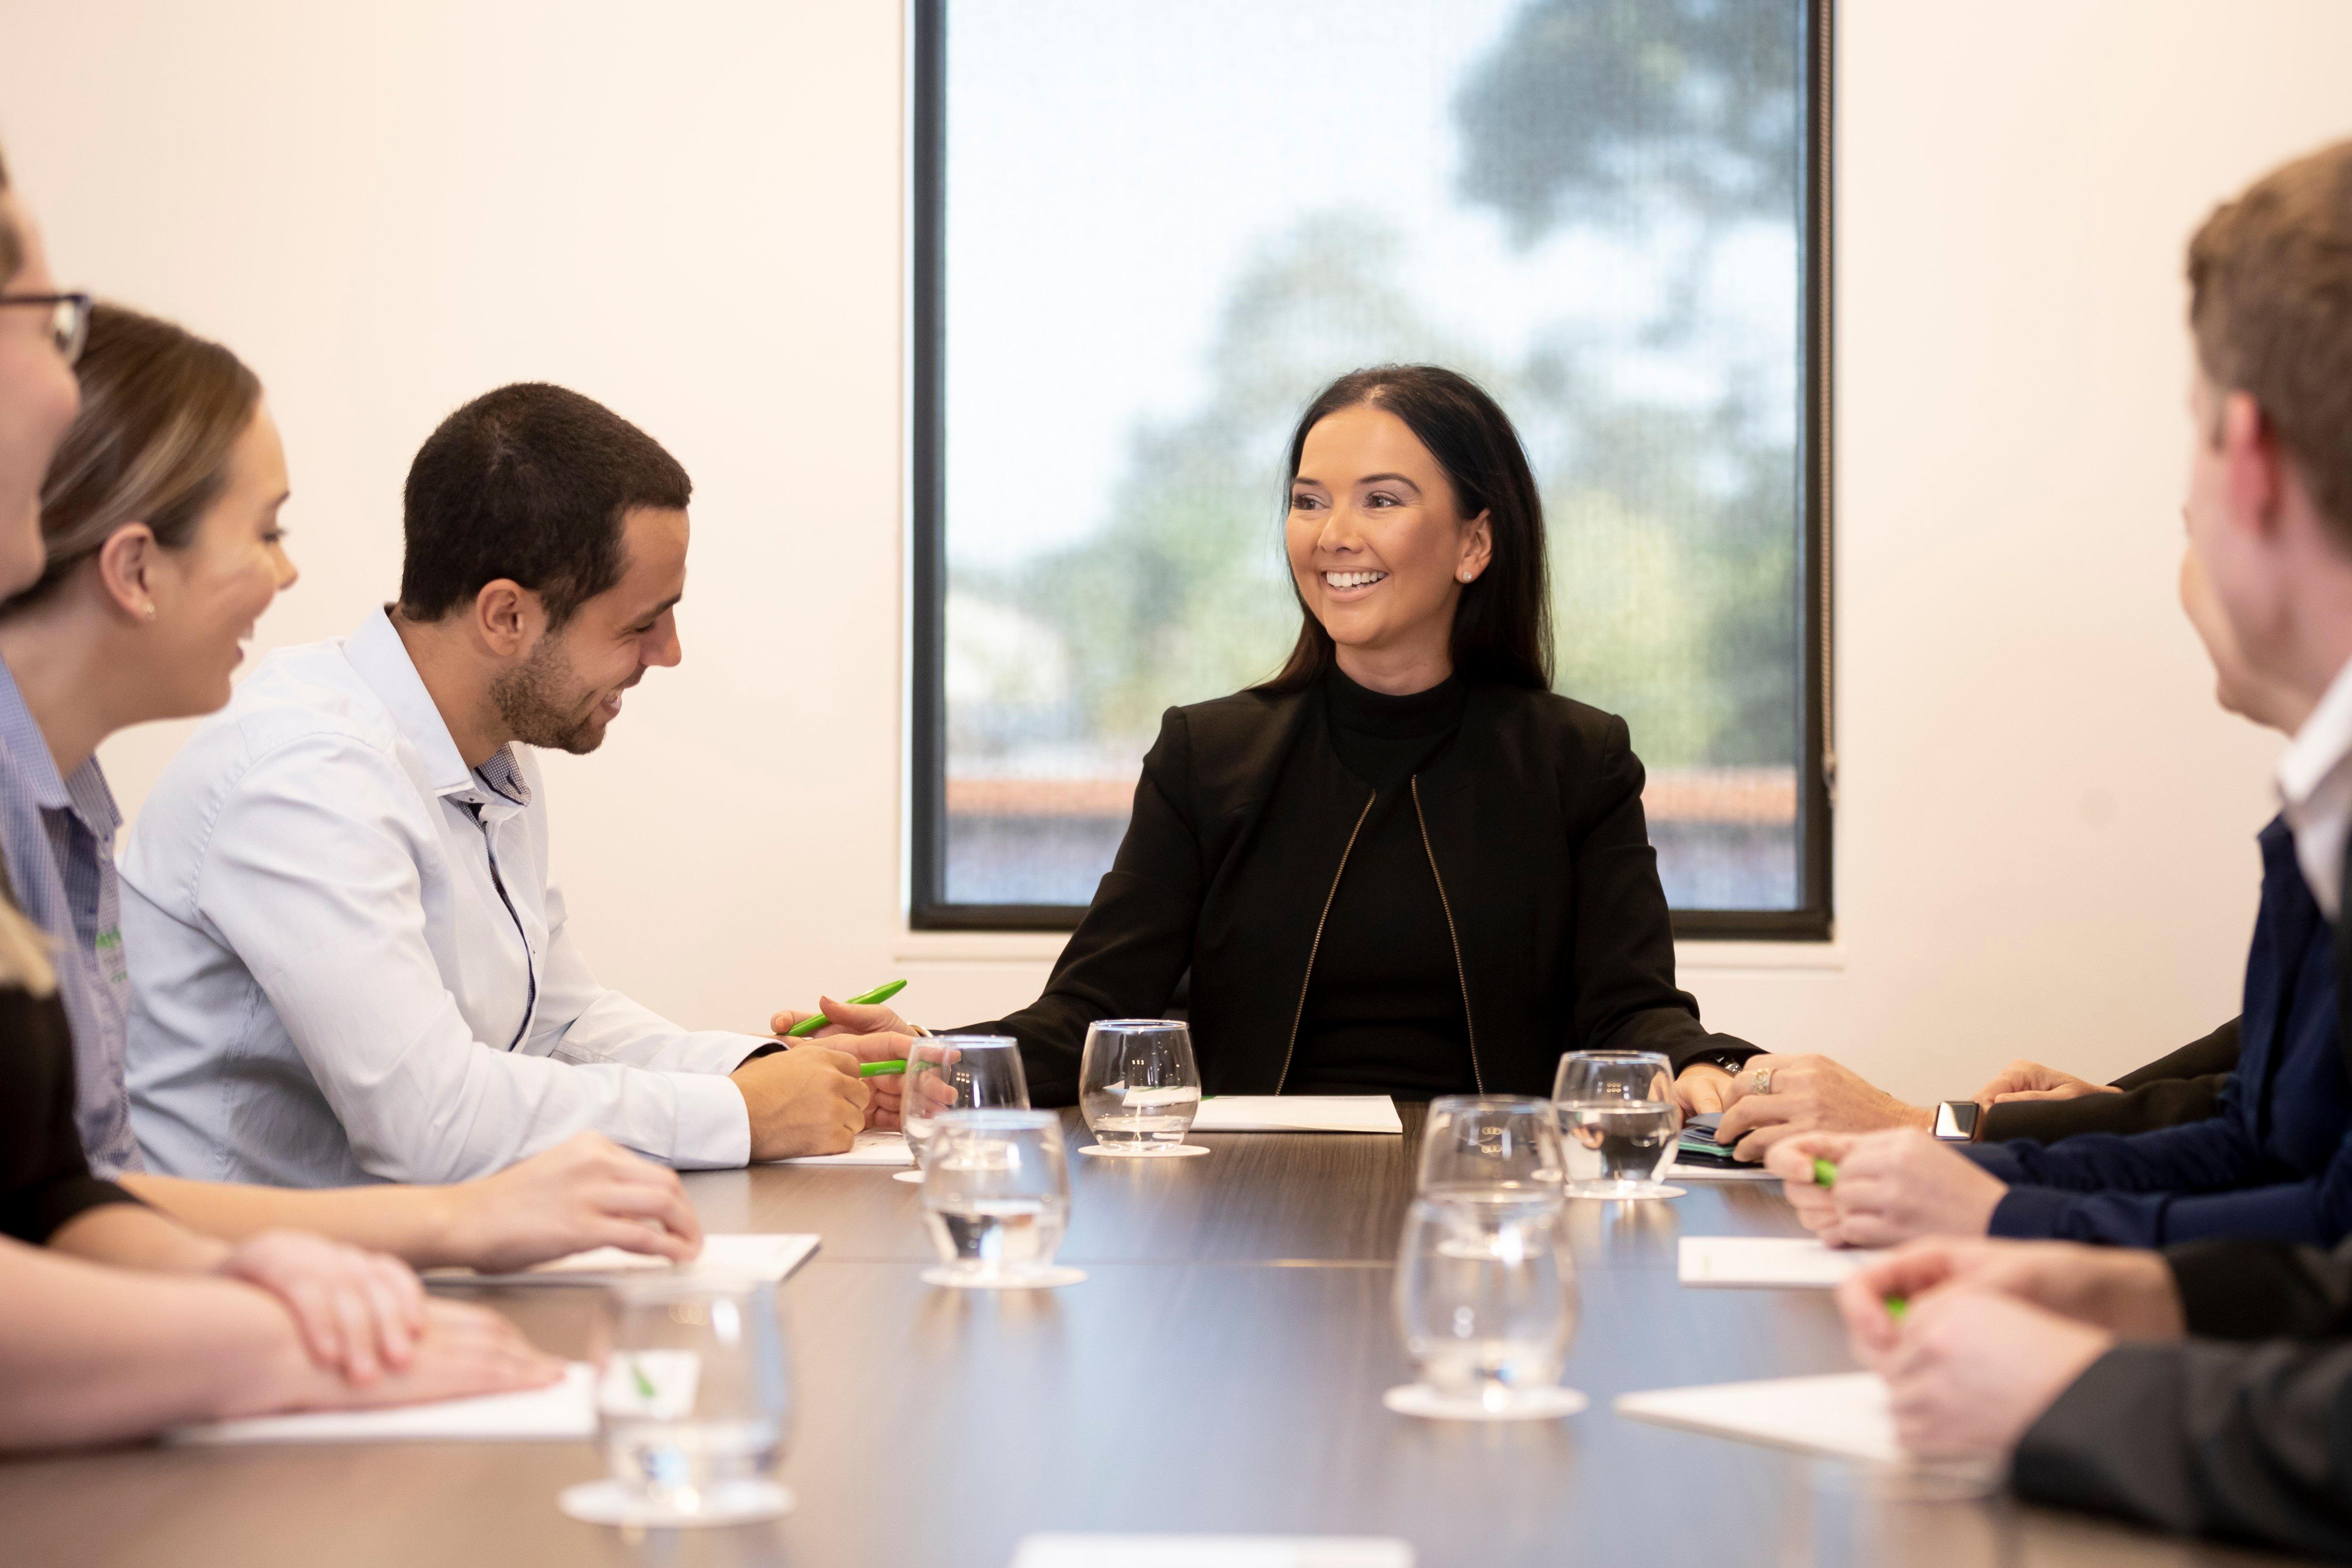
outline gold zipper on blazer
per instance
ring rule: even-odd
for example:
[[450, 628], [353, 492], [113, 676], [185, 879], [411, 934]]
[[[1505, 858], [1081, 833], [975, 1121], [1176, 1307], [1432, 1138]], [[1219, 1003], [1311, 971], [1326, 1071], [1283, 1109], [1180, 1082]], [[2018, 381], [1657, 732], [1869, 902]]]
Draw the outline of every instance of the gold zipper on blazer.
[[1311, 979], [1313, 967], [1328, 915], [1354, 843], [1378, 797], [1375, 791], [1359, 816], [1348, 840], [1316, 927], [1306, 974], [1302, 978], [1301, 990], [1276, 1092], [1279, 1096], [1286, 1082]]
[[1438, 891], [1453, 946], [1454, 960], [1465, 1009], [1465, 1019], [1474, 1072], [1474, 1082], [1480, 1095], [1486, 1094], [1482, 1072], [1476, 1053], [1475, 1026], [1458, 935], [1431, 842], [1418, 791], [1418, 776], [1414, 775], [1409, 782], [1421, 836]]

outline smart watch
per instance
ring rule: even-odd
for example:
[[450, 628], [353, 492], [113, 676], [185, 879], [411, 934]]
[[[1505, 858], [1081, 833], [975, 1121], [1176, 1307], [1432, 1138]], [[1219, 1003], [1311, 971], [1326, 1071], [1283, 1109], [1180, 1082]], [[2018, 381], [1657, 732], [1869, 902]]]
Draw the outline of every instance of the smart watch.
[[1973, 1100], [1947, 1100], [1938, 1103], [1935, 1113], [1932, 1134], [1936, 1140], [1951, 1143], [1970, 1143], [1976, 1140], [1983, 1109]]

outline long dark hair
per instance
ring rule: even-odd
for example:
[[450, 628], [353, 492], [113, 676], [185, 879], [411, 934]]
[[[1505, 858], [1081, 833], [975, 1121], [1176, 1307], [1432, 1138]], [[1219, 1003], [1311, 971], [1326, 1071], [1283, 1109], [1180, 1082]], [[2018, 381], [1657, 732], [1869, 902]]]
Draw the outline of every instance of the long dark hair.
[[[1297, 477], [1308, 433], [1322, 420], [1344, 409], [1370, 404], [1401, 419], [1444, 472], [1463, 517], [1488, 513], [1493, 545], [1488, 568], [1461, 591], [1452, 631], [1451, 653], [1454, 668], [1469, 680], [1542, 690], [1550, 686], [1553, 652], [1548, 559], [1541, 499], [1517, 431], [1496, 400], [1468, 378], [1440, 366], [1388, 364], [1360, 370], [1337, 379], [1302, 413], [1290, 444], [1284, 495]], [[1284, 667], [1259, 689], [1281, 694], [1302, 690], [1318, 680], [1334, 660], [1334, 641], [1300, 596], [1301, 631]]]

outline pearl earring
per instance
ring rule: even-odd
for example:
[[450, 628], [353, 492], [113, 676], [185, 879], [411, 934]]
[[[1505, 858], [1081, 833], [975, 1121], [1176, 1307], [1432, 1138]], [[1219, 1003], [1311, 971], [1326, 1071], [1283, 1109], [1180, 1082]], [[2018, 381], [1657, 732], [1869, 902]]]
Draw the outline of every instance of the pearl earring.
[[150, 601], [145, 606], [143, 612], [143, 619], [152, 622], [156, 617], [158, 611], [155, 603]]
[[1465, 584], [1471, 582], [1474, 579], [1474, 574], [1466, 569], [1459, 572], [1459, 580]]

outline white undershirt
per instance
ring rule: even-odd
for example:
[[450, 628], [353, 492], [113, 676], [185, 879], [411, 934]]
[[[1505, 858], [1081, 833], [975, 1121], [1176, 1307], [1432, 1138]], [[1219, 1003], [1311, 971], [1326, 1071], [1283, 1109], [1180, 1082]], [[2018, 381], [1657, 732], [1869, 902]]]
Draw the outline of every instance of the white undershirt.
[[2336, 920], [2341, 904], [2343, 863], [2348, 828], [2352, 830], [2352, 663], [2347, 663], [2279, 759], [2274, 775], [2285, 818], [2294, 833], [2298, 863], [2315, 898], [2330, 921]]

